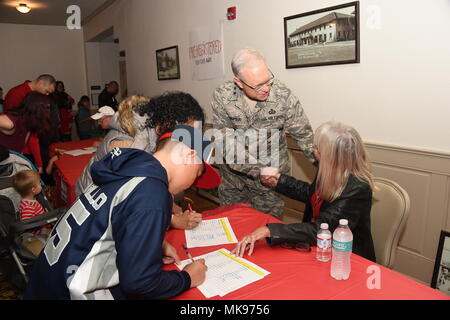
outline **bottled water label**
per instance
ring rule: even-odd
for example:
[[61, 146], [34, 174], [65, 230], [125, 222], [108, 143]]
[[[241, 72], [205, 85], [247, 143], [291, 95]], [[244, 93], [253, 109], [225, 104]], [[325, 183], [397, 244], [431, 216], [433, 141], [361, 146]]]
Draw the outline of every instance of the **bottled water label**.
[[331, 238], [327, 239], [325, 239], [317, 238], [317, 247], [321, 249], [327, 249], [331, 248]]
[[338, 240], [333, 240], [333, 249], [337, 251], [344, 252], [352, 251], [352, 245], [353, 241], [344, 242], [336, 241]]

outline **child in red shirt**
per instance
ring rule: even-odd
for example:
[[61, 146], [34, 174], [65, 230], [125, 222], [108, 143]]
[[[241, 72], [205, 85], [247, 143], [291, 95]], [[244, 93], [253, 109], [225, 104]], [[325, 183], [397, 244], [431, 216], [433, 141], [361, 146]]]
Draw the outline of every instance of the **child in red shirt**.
[[[23, 170], [13, 176], [13, 184], [14, 188], [21, 196], [23, 198], [20, 203], [19, 208], [20, 219], [23, 220], [33, 218], [46, 213], [46, 212], [40, 203], [36, 200], [36, 196], [42, 192], [42, 187], [40, 183], [40, 176], [36, 171], [30, 170]], [[30, 230], [26, 231], [37, 235], [41, 235], [47, 238], [51, 231], [51, 226], [48, 224], [36, 230]]]

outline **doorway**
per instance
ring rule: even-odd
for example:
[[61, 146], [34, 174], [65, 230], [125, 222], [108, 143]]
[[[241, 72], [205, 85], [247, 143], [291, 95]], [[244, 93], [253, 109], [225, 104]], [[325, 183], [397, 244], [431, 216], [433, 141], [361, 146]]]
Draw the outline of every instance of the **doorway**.
[[119, 104], [126, 96], [128, 91], [127, 86], [126, 61], [125, 52], [120, 50], [119, 45], [119, 39], [114, 37], [114, 29], [112, 27], [85, 42], [86, 62], [86, 70], [89, 94], [91, 101], [91, 105], [94, 110], [98, 108], [98, 96], [105, 88], [108, 83], [112, 81], [119, 83], [119, 92], [116, 97]]

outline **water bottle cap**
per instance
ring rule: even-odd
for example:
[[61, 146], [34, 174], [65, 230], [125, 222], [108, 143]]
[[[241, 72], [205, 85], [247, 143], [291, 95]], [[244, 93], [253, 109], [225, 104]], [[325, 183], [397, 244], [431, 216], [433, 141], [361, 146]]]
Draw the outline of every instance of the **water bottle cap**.
[[348, 225], [348, 220], [346, 219], [340, 219], [339, 221], [340, 225], [344, 225], [344, 226]]
[[322, 223], [320, 226], [321, 229], [328, 229], [329, 227], [330, 226], [326, 223]]

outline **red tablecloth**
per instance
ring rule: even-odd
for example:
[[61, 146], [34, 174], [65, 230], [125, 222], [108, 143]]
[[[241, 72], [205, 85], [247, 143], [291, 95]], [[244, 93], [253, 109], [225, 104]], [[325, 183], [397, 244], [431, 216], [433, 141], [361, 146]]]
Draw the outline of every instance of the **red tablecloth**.
[[[355, 299], [359, 300], [374, 299], [450, 299], [450, 297], [438, 291], [413, 280], [403, 275], [367, 260], [352, 253], [352, 271], [349, 279], [340, 281], [333, 279], [330, 275], [330, 262], [325, 263], [315, 260], [315, 247], [308, 253], [283, 248], [279, 246], [269, 247], [264, 240], [260, 240], [255, 247], [254, 253], [250, 256], [243, 256], [248, 260], [271, 272], [271, 274], [262, 279], [222, 297], [216, 296], [211, 299], [244, 300], [296, 300], [319, 299], [323, 300], [344, 299]], [[211, 219], [223, 217], [228, 217], [238, 240], [258, 227], [273, 222], [282, 222], [274, 218], [243, 205], [224, 207], [205, 212], [204, 219]], [[178, 254], [182, 260], [187, 258], [182, 246], [185, 241], [185, 235], [183, 230], [169, 230], [166, 235], [166, 240], [177, 248]], [[376, 265], [381, 271], [381, 289], [369, 289], [366, 284], [368, 279], [373, 273], [367, 273], [368, 267]], [[236, 245], [232, 244], [199, 248], [191, 248], [190, 252], [193, 257], [217, 250], [223, 247], [231, 251]], [[206, 298], [198, 289], [193, 288], [180, 295], [175, 299], [201, 300]], [[176, 269], [174, 265], [164, 266], [166, 270]]]
[[[54, 174], [56, 185], [56, 207], [65, 206], [71, 206], [74, 202], [76, 198], [75, 191], [75, 186], [78, 178], [84, 170], [84, 168], [94, 154], [93, 153], [79, 156], [74, 156], [67, 154], [62, 154], [59, 160], [55, 162], [55, 167]], [[50, 148], [50, 152], [56, 149], [62, 149], [67, 151], [85, 148], [93, 146], [94, 142], [99, 140], [97, 137], [92, 139], [67, 142], [61, 142], [53, 144]]]

